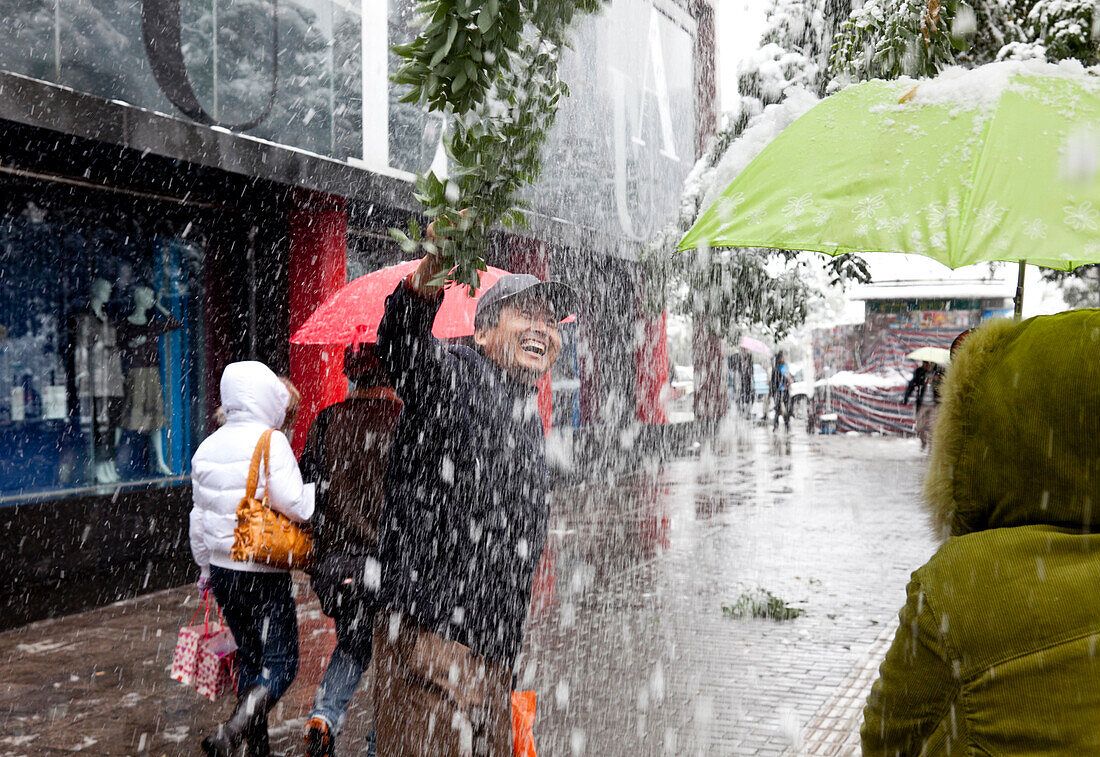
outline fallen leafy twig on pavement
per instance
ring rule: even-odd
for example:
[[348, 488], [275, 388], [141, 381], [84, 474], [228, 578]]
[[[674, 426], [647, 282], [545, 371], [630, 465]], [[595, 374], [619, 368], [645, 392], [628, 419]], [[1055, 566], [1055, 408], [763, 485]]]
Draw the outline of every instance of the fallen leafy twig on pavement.
[[723, 604], [721, 608], [724, 615], [732, 618], [755, 617], [772, 619], [778, 621], [790, 620], [798, 617], [806, 613], [804, 609], [791, 606], [785, 601], [764, 589], [744, 592], [733, 604]]

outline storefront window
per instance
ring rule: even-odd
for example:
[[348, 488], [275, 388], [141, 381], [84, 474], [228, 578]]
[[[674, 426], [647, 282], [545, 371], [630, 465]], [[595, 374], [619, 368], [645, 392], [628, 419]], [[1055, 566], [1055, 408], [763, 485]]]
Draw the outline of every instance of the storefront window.
[[203, 417], [201, 284], [202, 244], [162, 228], [144, 230], [132, 218], [114, 224], [28, 205], [22, 213], [0, 212], [0, 506], [35, 498], [98, 491], [154, 481], [173, 484], [185, 477]]
[[[143, 3], [125, 0], [0, 0], [0, 14], [6, 21], [5, 35], [0, 35], [0, 69], [38, 78], [102, 97], [161, 112], [177, 113], [155, 78], [143, 39], [143, 7], [179, 5], [179, 30], [163, 30], [165, 41], [177, 35], [184, 70], [172, 69], [172, 77], [187, 82], [202, 109], [219, 124], [245, 124], [260, 119], [247, 133], [283, 144], [342, 159], [361, 154], [361, 21], [358, 2], [329, 0], [147, 0]], [[277, 22], [278, 66], [274, 66]]]
[[[421, 105], [399, 102], [408, 91], [408, 86], [391, 84], [388, 89], [389, 105], [389, 166], [411, 173], [427, 173], [442, 148], [441, 143], [444, 126], [443, 117], [437, 113], [429, 114]], [[420, 12], [416, 0], [390, 0], [388, 25], [390, 45], [403, 44], [414, 39], [419, 31], [418, 16]], [[388, 55], [388, 71], [391, 76], [397, 73], [403, 61], [391, 49]]]

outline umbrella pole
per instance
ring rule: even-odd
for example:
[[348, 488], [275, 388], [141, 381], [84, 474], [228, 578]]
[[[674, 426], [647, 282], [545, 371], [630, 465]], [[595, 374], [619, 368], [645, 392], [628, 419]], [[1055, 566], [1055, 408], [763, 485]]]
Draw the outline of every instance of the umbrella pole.
[[1026, 266], [1026, 260], [1019, 261], [1018, 278], [1015, 297], [1014, 298], [1014, 318], [1019, 321], [1022, 316], [1022, 310], [1024, 290], [1024, 285]]

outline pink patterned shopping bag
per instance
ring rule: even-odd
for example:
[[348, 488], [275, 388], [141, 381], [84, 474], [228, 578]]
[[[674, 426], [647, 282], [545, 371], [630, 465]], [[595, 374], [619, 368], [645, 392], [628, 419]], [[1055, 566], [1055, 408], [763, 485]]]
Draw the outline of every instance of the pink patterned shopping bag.
[[[220, 610], [212, 600], [211, 592], [205, 592], [204, 603], [197, 608], [188, 625], [180, 629], [174, 654], [170, 678], [186, 685], [197, 685], [199, 681], [199, 673], [203, 644], [212, 638], [226, 636], [232, 641], [232, 637], [221, 617]], [[218, 618], [215, 624], [209, 624], [211, 605], [217, 610]], [[198, 614], [205, 609], [204, 621], [201, 625], [195, 623]]]
[[217, 701], [223, 694], [236, 692], [236, 652], [237, 646], [230, 631], [225, 629], [201, 641], [198, 648], [198, 663], [195, 679], [197, 692], [211, 701]]

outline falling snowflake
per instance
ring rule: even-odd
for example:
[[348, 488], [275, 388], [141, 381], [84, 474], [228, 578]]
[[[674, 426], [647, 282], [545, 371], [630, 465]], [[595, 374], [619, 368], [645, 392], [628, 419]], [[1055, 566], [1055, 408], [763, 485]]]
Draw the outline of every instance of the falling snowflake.
[[737, 192], [727, 197], [723, 197], [718, 200], [716, 204], [716, 210], [718, 215], [725, 220], [732, 218], [736, 213], [738, 209], [744, 202], [745, 198], [743, 192]]
[[899, 232], [904, 228], [905, 222], [903, 218], [899, 216], [894, 216], [885, 218], [879, 220], [876, 225], [876, 229], [895, 233]]
[[1095, 231], [1098, 227], [1098, 220], [1100, 220], [1100, 213], [1092, 205], [1091, 201], [1086, 201], [1074, 206], [1066, 206], [1064, 209], [1064, 223], [1075, 231]]
[[782, 211], [784, 215], [792, 218], [800, 216], [808, 210], [813, 204], [813, 200], [812, 193], [806, 193], [800, 196], [795, 196], [789, 197], [785, 206]]
[[758, 207], [746, 216], [746, 220], [750, 223], [755, 224], [761, 223], [767, 214], [765, 209]]
[[950, 218], [956, 218], [960, 215], [957, 205], [953, 203], [938, 203], [929, 206], [926, 217], [928, 222], [933, 225], [945, 226]]
[[1029, 238], [1033, 240], [1044, 239], [1047, 237], [1047, 226], [1045, 222], [1040, 219], [1034, 219], [1025, 223], [1022, 228], [1022, 233]]
[[1007, 209], [994, 201], [991, 201], [981, 208], [976, 214], [977, 218], [976, 223], [980, 230], [988, 232], [999, 226]]
[[885, 205], [883, 194], [878, 194], [861, 199], [852, 210], [858, 219], [863, 220], [867, 220], [873, 218]]

